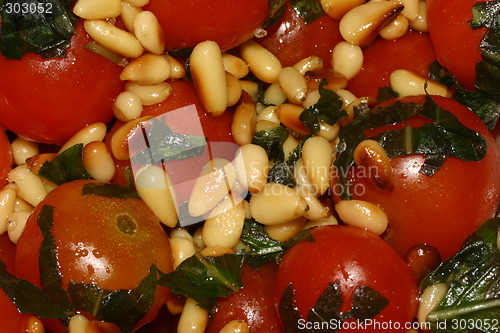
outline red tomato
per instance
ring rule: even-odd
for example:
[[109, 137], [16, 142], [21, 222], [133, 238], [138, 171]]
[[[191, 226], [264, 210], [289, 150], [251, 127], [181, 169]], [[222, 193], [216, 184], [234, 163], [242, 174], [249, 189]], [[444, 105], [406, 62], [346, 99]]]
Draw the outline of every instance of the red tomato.
[[415, 32], [411, 32], [395, 40], [378, 39], [372, 44], [363, 50], [364, 57], [362, 70], [348, 82], [346, 89], [358, 97], [368, 96], [376, 98], [379, 87], [390, 86], [389, 78], [391, 73], [398, 69], [406, 69], [425, 77], [427, 76], [429, 64], [436, 60], [432, 43], [428, 34]]
[[[353, 309], [353, 296], [358, 287], [369, 287], [388, 300], [387, 304], [373, 319], [372, 323], [384, 324], [393, 323], [385, 329], [376, 329], [368, 324], [363, 330], [355, 325], [355, 321], [344, 322], [344, 325], [354, 325], [349, 329], [344, 328], [339, 332], [407, 332], [403, 325], [412, 321], [417, 311], [418, 288], [413, 273], [391, 248], [387, 243], [374, 234], [359, 228], [344, 226], [323, 226], [311, 230], [315, 242], [302, 241], [298, 243], [285, 253], [279, 267], [276, 277], [275, 300], [278, 308], [285, 290], [290, 284], [295, 292], [295, 304], [305, 326], [309, 312], [315, 305], [318, 299], [330, 284], [337, 283], [342, 294], [340, 312], [345, 313]], [[301, 322], [284, 324], [300, 328]], [[399, 329], [394, 323], [402, 324]], [[306, 325], [314, 325], [313, 321]]]
[[209, 333], [217, 333], [228, 323], [233, 320], [243, 320], [248, 324], [250, 333], [258, 333], [262, 332], [271, 333], [279, 333], [284, 332], [275, 309], [273, 296], [274, 290], [274, 279], [276, 271], [276, 265], [273, 263], [269, 263], [256, 270], [247, 265], [243, 265], [242, 276], [242, 281], [244, 286], [242, 289], [226, 298], [220, 298], [212, 315], [211, 320], [206, 332]]
[[339, 27], [339, 22], [331, 18], [325, 14], [317, 20], [307, 25], [291, 5], [290, 1], [286, 1], [284, 14], [280, 21], [267, 29], [267, 36], [257, 41], [264, 46], [280, 60], [283, 66], [292, 66], [299, 61], [307, 57], [314, 55], [320, 57], [324, 62], [324, 68], [331, 68], [331, 59], [332, 51], [336, 44], [343, 40], [340, 34]]
[[484, 2], [484, 0], [462, 0], [458, 1], [436, 0], [430, 0], [426, 2], [429, 33], [435, 48], [437, 58], [440, 64], [447, 68], [450, 73], [455, 76], [461, 85], [468, 90], [475, 90], [474, 84], [476, 71], [475, 69], [476, 63], [481, 60], [481, 53], [479, 49], [479, 45], [486, 31], [486, 28], [473, 30], [467, 22], [473, 19], [472, 8], [477, 2]]
[[11, 169], [13, 163], [13, 159], [11, 146], [7, 136], [4, 131], [0, 130], [0, 187], [6, 184], [6, 180]]
[[[480, 224], [495, 214], [499, 202], [500, 180], [500, 166], [495, 142], [492, 136], [480, 119], [467, 108], [455, 101], [441, 97], [433, 97], [434, 101], [443, 108], [453, 113], [461, 123], [482, 135], [488, 144], [487, 155], [479, 162], [465, 161], [449, 156], [443, 166], [431, 177], [418, 172], [424, 161], [423, 155], [413, 155], [391, 158], [394, 182], [394, 187], [391, 192], [380, 190], [374, 187], [369, 178], [362, 175], [354, 169], [350, 178], [352, 185], [364, 189], [353, 195], [353, 199], [365, 200], [379, 205], [386, 212], [389, 222], [389, 229], [385, 235], [385, 240], [402, 256], [414, 245], [425, 243], [438, 249], [444, 260], [459, 250], [462, 243]], [[422, 126], [422, 120], [411, 118], [403, 124], [399, 124], [398, 127], [410, 126], [415, 127]], [[423, 102], [423, 96], [402, 99], [405, 102]]]
[[235, 47], [254, 36], [254, 31], [262, 26], [269, 16], [268, 0], [243, 0], [230, 2], [222, 0], [187, 0], [183, 1], [169, 0], [151, 0], [145, 9], [154, 12], [165, 32], [165, 41], [167, 50], [172, 50], [193, 47], [200, 42], [210, 40], [217, 42], [222, 50], [227, 50]]
[[79, 130], [89, 124], [96, 122], [107, 122], [113, 118], [112, 108], [113, 98], [123, 90], [123, 85], [119, 78], [122, 68], [112, 63], [108, 60], [83, 48], [90, 40], [83, 28], [83, 23], [79, 22], [76, 27], [76, 33], [71, 40], [71, 45], [66, 58], [56, 58], [44, 59], [35, 54], [28, 54], [21, 61], [0, 59], [0, 71], [7, 80], [0, 80], [0, 124], [19, 135], [39, 142], [48, 143], [62, 144]]
[[[63, 288], [67, 288], [69, 281], [95, 284], [106, 290], [133, 289], [145, 278], [154, 263], [164, 274], [172, 271], [172, 263], [169, 240], [156, 217], [140, 199], [130, 198], [126, 199], [106, 197], [99, 195], [83, 195], [82, 190], [85, 184], [93, 183], [93, 181], [79, 180], [61, 185], [49, 193], [37, 207], [29, 219], [23, 232], [17, 243], [16, 258], [16, 274], [21, 278], [26, 279], [35, 284], [40, 286], [40, 272], [38, 268], [39, 251], [42, 240], [42, 234], [37, 223], [38, 214], [44, 205], [54, 206], [52, 234], [56, 240], [58, 264], [62, 277]], [[155, 299], [148, 313], [138, 324], [138, 326], [151, 321], [155, 318], [158, 311], [170, 294], [166, 288], [160, 287], [155, 290]], [[61, 333], [62, 326], [56, 320], [48, 321], [50, 329]]]

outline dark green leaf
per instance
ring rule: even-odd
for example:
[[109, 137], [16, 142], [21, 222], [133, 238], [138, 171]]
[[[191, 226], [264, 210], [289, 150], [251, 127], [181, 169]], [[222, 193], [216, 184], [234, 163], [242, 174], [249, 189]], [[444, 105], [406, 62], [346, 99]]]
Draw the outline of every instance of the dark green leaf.
[[263, 130], [255, 133], [252, 143], [263, 147], [266, 151], [269, 157], [270, 161], [281, 161], [284, 159], [283, 144], [287, 138], [288, 138], [289, 134], [284, 127], [280, 126], [274, 128]]
[[182, 134], [178, 134], [173, 132], [166, 123], [154, 117], [150, 122], [151, 126], [145, 133], [145, 139], [148, 145], [144, 150], [131, 158], [134, 163], [145, 164], [153, 164], [168, 161], [185, 159], [199, 156], [203, 154], [206, 146], [206, 138], [202, 136]]
[[328, 285], [316, 302], [314, 306], [308, 314], [308, 322], [313, 323], [320, 327], [328, 327], [328, 329], [314, 329], [309, 332], [316, 333], [329, 332], [333, 333], [338, 331], [340, 327], [336, 328], [331, 324], [336, 323], [340, 323], [343, 319], [340, 311], [344, 300], [340, 288], [339, 281]]
[[39, 170], [39, 175], [53, 182], [58, 185], [78, 179], [92, 179], [92, 177], [88, 174], [83, 165], [83, 144], [76, 144], [59, 154], [54, 160], [45, 162]]
[[279, 183], [287, 186], [293, 188], [296, 184], [293, 175], [292, 171], [286, 162], [280, 161], [275, 164], [270, 170], [268, 176], [268, 182]]
[[284, 0], [269, 0], [268, 4], [269, 10], [269, 16], [267, 20], [263, 24], [261, 28], [266, 29], [279, 21], [282, 17], [285, 9], [285, 5], [283, 5], [287, 2]]
[[392, 99], [396, 97], [399, 97], [399, 95], [396, 91], [392, 90], [389, 86], [385, 86], [378, 89], [377, 97], [377, 101], [378, 103], [382, 103]]
[[349, 313], [350, 316], [357, 319], [362, 322], [367, 320], [372, 319], [378, 314], [389, 304], [389, 300], [375, 290], [369, 286], [358, 286], [355, 291], [353, 295], [352, 304], [352, 309]]
[[4, 263], [0, 260], [0, 287], [9, 298], [23, 314], [34, 314], [43, 319], [59, 319], [66, 318], [68, 315], [55, 304], [36, 286], [26, 280], [20, 279], [8, 272]]
[[133, 198], [139, 199], [138, 194], [134, 190], [124, 186], [117, 184], [98, 182], [91, 182], [84, 185], [82, 191], [82, 196], [91, 195], [95, 195], [110, 198], [126, 199]]
[[292, 6], [298, 14], [304, 21], [306, 24], [310, 24], [320, 18], [324, 13], [323, 9], [319, 1], [315, 0], [289, 0]]
[[200, 306], [208, 310], [212, 309], [217, 297], [226, 297], [242, 288], [241, 272], [244, 259], [244, 255], [240, 253], [234, 254], [227, 254], [215, 257], [204, 257], [198, 254], [191, 257], [182, 262], [173, 272], [160, 276], [159, 284], [169, 288], [175, 294], [185, 295], [194, 299], [198, 302]]
[[498, 29], [500, 29], [500, 1], [496, 0], [497, 1], [478, 2], [472, 7], [473, 19], [469, 23], [472, 28], [475, 29], [483, 27]]
[[291, 238], [283, 244], [283, 253], [285, 253], [290, 249], [296, 244], [300, 242], [306, 241], [309, 242], [315, 242], [315, 238], [314, 237], [310, 231], [310, 229], [303, 229], [305, 230], [301, 230], [298, 234]]
[[285, 332], [290, 333], [297, 333], [304, 331], [300, 329], [298, 324], [301, 319], [298, 309], [295, 302], [295, 292], [293, 287], [290, 283], [285, 289], [281, 297], [278, 309], [280, 318], [284, 326]]
[[282, 253], [283, 249], [282, 247], [283, 243], [272, 238], [268, 235], [263, 226], [252, 219], [246, 219], [245, 221], [240, 240], [252, 250], [249, 252], [245, 253], [245, 261], [255, 269], [270, 261], [276, 260], [278, 256]]

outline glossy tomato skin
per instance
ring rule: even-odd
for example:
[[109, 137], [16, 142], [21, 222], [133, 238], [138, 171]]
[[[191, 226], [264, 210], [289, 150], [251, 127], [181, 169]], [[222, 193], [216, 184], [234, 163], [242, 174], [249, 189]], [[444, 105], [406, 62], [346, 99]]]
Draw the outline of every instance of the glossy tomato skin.
[[445, 67], [451, 74], [455, 76], [461, 85], [468, 90], [475, 90], [475, 66], [481, 59], [481, 53], [479, 49], [480, 42], [484, 36], [487, 28], [472, 29], [468, 22], [473, 19], [472, 8], [476, 3], [483, 2], [485, 0], [462, 0], [458, 1], [436, 0], [428, 0], [426, 4], [429, 33], [433, 43], [439, 63]]
[[[318, 299], [329, 284], [338, 282], [343, 298], [341, 313], [349, 312], [352, 308], [352, 298], [357, 286], [369, 286], [389, 301], [386, 307], [373, 318], [374, 322], [382, 323], [397, 322], [403, 325], [412, 321], [417, 311], [418, 288], [413, 273], [388, 244], [375, 234], [359, 228], [344, 226], [323, 226], [310, 230], [315, 242], [302, 241], [293, 246], [283, 257], [276, 276], [275, 301], [278, 308], [284, 289], [291, 284], [295, 292], [295, 303], [302, 318], [307, 321], [309, 310], [314, 307]], [[356, 325], [349, 329], [344, 328], [338, 332], [405, 332], [405, 328], [397, 330], [393, 324], [383, 331], [367, 325], [364, 329], [356, 329]]]
[[217, 42], [221, 50], [227, 50], [235, 47], [253, 37], [255, 30], [260, 28], [267, 19], [269, 15], [268, 0], [244, 0], [236, 1], [214, 0], [187, 0], [183, 1], [169, 0], [151, 0], [145, 9], [153, 12], [163, 28], [165, 33], [165, 42], [167, 50], [190, 48], [203, 41], [210, 40]]
[[339, 27], [339, 22], [324, 14], [317, 20], [307, 25], [291, 5], [290, 1], [286, 1], [284, 13], [280, 21], [276, 23], [267, 29], [267, 35], [263, 38], [256, 40], [277, 57], [281, 62], [283, 66], [292, 66], [299, 61], [307, 57], [314, 55], [319, 57], [323, 60], [325, 68], [331, 68], [331, 59], [332, 51], [336, 44], [343, 40], [340, 34]]
[[9, 173], [13, 164], [13, 159], [11, 146], [8, 138], [4, 131], [0, 130], [0, 186], [5, 185]]
[[[380, 190], [373, 186], [368, 177], [359, 177], [360, 173], [354, 171], [350, 178], [351, 184], [364, 189], [354, 194], [353, 199], [365, 200], [379, 205], [386, 212], [389, 222], [389, 228], [384, 237], [387, 242], [402, 256], [414, 245], [425, 243], [438, 249], [443, 260], [457, 252], [465, 238], [475, 230], [485, 220], [494, 216], [499, 202], [500, 180], [500, 171], [498, 155], [494, 139], [480, 119], [467, 108], [450, 99], [434, 96], [433, 100], [444, 109], [453, 113], [462, 124], [476, 131], [483, 136], [488, 146], [486, 157], [477, 162], [464, 161], [450, 156], [441, 168], [430, 178], [418, 171], [424, 162], [423, 155], [410, 155], [391, 159], [394, 181], [394, 187], [391, 192]], [[423, 102], [423, 96], [404, 98], [405, 102]], [[420, 126], [415, 118], [399, 126]]]
[[[145, 278], [154, 263], [159, 270], [165, 273], [172, 271], [172, 261], [168, 236], [163, 230], [158, 220], [142, 201], [134, 198], [124, 199], [104, 197], [99, 195], [82, 195], [83, 186], [95, 181], [78, 180], [58, 186], [51, 192], [46, 197], [36, 208], [17, 243], [16, 258], [16, 274], [21, 278], [26, 279], [39, 286], [40, 282], [40, 273], [38, 267], [38, 255], [43, 236], [37, 223], [37, 216], [42, 207], [46, 205], [54, 207], [52, 233], [56, 242], [59, 267], [62, 277], [63, 288], [67, 288], [69, 281], [96, 284], [106, 290], [133, 289]], [[157, 287], [155, 295], [155, 299], [148, 313], [138, 324], [138, 327], [154, 319], [158, 311], [171, 293], [165, 288]], [[61, 332], [62, 328], [57, 321], [51, 320], [47, 326], [56, 332]], [[123, 224], [129, 228], [122, 228]]]
[[262, 332], [273, 333], [280, 333], [284, 332], [275, 309], [273, 294], [274, 294], [274, 283], [277, 266], [273, 263], [269, 263], [256, 270], [245, 264], [242, 271], [242, 280], [244, 287], [240, 290], [225, 298], [219, 298], [215, 309], [212, 314], [206, 333], [217, 333], [228, 323], [233, 320], [243, 320], [248, 324], [250, 333], [258, 333]]
[[436, 60], [433, 44], [427, 33], [410, 32], [402, 37], [394, 40], [387, 40], [380, 38], [367, 47], [363, 49], [363, 65], [361, 71], [349, 81], [346, 89], [353, 93], [356, 97], [362, 97], [367, 96], [375, 98], [377, 97], [378, 88], [391, 85], [389, 79], [392, 72], [399, 69], [404, 69], [409, 70], [423, 77], [427, 77], [429, 65]]
[[62, 144], [79, 130], [92, 123], [99, 122], [107, 122], [113, 118], [112, 106], [113, 100], [123, 89], [123, 84], [119, 78], [121, 67], [98, 55], [83, 48], [91, 40], [84, 30], [82, 20], [76, 25], [76, 33], [71, 40], [71, 45], [66, 58], [54, 58], [44, 59], [35, 54], [27, 54], [21, 61], [0, 59], [0, 71], [4, 79], [0, 81], [0, 124], [19, 135], [43, 143], [49, 143]]

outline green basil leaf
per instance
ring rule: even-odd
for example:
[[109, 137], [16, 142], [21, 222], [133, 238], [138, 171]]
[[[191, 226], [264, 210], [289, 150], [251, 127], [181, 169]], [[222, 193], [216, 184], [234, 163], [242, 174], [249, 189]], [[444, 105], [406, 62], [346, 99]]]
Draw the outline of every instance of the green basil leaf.
[[298, 311], [295, 301], [295, 291], [292, 285], [290, 283], [285, 289], [281, 297], [278, 309], [281, 321], [282, 321], [286, 333], [299, 333], [304, 331], [300, 329], [298, 324], [301, 320], [301, 317]]
[[268, 4], [269, 10], [269, 17], [266, 21], [262, 26], [263, 30], [271, 26], [279, 21], [283, 15], [285, 8], [285, 0], [269, 0]]
[[[484, 222], [464, 243], [460, 251], [443, 263], [423, 280], [421, 286], [422, 291], [428, 287], [442, 282], [448, 286], [447, 293], [436, 308], [425, 318], [431, 325], [433, 332], [445, 333], [452, 332], [464, 333], [469, 332], [484, 332], [489, 333], [498, 332], [498, 325], [486, 325], [493, 318], [500, 318], [500, 252], [497, 241], [500, 224], [500, 218], [495, 218]], [[465, 325], [456, 324], [461, 323]]]
[[328, 327], [331, 329], [325, 330], [324, 328], [310, 330], [312, 333], [331, 332], [336, 332], [341, 328], [335, 329], [331, 327], [333, 323], [340, 323], [343, 319], [342, 315], [340, 314], [342, 305], [344, 300], [340, 288], [339, 281], [328, 285], [316, 302], [313, 308], [308, 312], [308, 322], [313, 323], [317, 326], [322, 327]]
[[306, 24], [310, 24], [320, 18], [324, 13], [323, 9], [319, 1], [315, 0], [289, 0], [292, 6], [298, 14], [304, 21]]
[[252, 251], [245, 253], [245, 259], [247, 263], [255, 269], [257, 269], [267, 262], [275, 260], [282, 253], [283, 249], [282, 247], [283, 243], [272, 238], [268, 235], [263, 226], [252, 219], [246, 219], [243, 228], [241, 238], [242, 243], [249, 247]]
[[84, 185], [82, 191], [82, 196], [91, 195], [95, 195], [110, 198], [127, 199], [132, 198], [139, 199], [139, 196], [135, 190], [129, 188], [118, 184], [107, 183], [101, 182], [91, 182]]
[[92, 179], [92, 177], [88, 174], [83, 165], [83, 144], [77, 144], [67, 149], [57, 156], [54, 160], [45, 162], [39, 170], [39, 175], [49, 180], [58, 185], [79, 179]]
[[293, 173], [288, 164], [284, 161], [280, 161], [275, 164], [270, 170], [268, 176], [268, 182], [279, 183], [292, 188], [296, 185], [295, 180], [293, 176]]
[[399, 97], [399, 95], [396, 91], [392, 90], [389, 86], [384, 86], [386, 87], [380, 87], [378, 90], [377, 97], [377, 101], [378, 103], [382, 103], [390, 100], [394, 98]]
[[289, 134], [284, 127], [280, 126], [274, 128], [263, 130], [255, 133], [252, 143], [263, 147], [266, 151], [269, 157], [270, 161], [276, 162], [277, 161], [283, 161], [284, 157], [283, 144], [287, 138], [288, 138]]
[[500, 1], [496, 0], [497, 1], [478, 2], [472, 7], [473, 19], [469, 21], [469, 25], [474, 29], [485, 27], [489, 28], [500, 29]]
[[185, 295], [194, 299], [198, 302], [200, 306], [210, 311], [215, 304], [217, 297], [226, 297], [242, 288], [241, 272], [244, 259], [244, 255], [240, 253], [234, 254], [225, 254], [221, 256], [213, 257], [206, 257], [196, 254], [185, 260], [176, 268], [174, 272], [162, 275], [158, 283], [163, 286], [168, 287], [175, 294]]
[[16, 306], [21, 313], [26, 314], [33, 314], [43, 319], [59, 319], [66, 318], [68, 314], [57, 305], [50, 300], [37, 286], [26, 280], [17, 278], [14, 274], [9, 273], [4, 263], [0, 260], [0, 287], [9, 298]]
[[378, 314], [383, 311], [385, 307], [389, 304], [389, 300], [379, 293], [374, 289], [367, 285], [365, 286], [358, 286], [355, 291], [353, 295], [352, 304], [352, 309], [349, 313], [350, 316], [357, 319], [362, 322], [367, 320], [372, 319]]

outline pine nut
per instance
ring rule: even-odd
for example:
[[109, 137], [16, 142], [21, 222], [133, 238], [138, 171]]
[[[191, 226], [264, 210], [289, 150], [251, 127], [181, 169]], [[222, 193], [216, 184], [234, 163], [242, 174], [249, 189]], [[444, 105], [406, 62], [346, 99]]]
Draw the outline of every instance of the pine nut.
[[116, 168], [115, 163], [105, 143], [99, 141], [95, 141], [86, 145], [83, 152], [83, 165], [85, 169], [89, 174], [93, 178], [100, 181], [111, 181], [114, 176]]
[[184, 228], [177, 227], [177, 228], [172, 229], [169, 235], [170, 238], [179, 237], [185, 238], [189, 240], [194, 243], [194, 239], [192, 235]]
[[13, 140], [11, 144], [12, 151], [14, 163], [17, 165], [20, 165], [26, 162], [27, 159], [39, 154], [39, 148], [38, 143], [18, 137]]
[[84, 19], [90, 19], [95, 20], [100, 19], [115, 18], [120, 15], [121, 9], [121, 0], [78, 0], [75, 5], [73, 9], [73, 13], [80, 17]]
[[233, 249], [222, 246], [216, 245], [212, 245], [214, 246], [208, 246], [201, 250], [200, 254], [205, 257], [214, 257], [221, 256], [225, 254], [232, 254], [236, 252]]
[[263, 224], [268, 225], [280, 224], [288, 222], [305, 215], [308, 209], [307, 202], [294, 190], [284, 185], [276, 183], [267, 183], [261, 192], [252, 196], [250, 200], [250, 208], [252, 217], [257, 221]]
[[[400, 69], [391, 73], [390, 78], [390, 83], [391, 87], [394, 91], [398, 92], [401, 97], [408, 96], [425, 94], [442, 96], [445, 97], [450, 97], [450, 93], [445, 86], [433, 80], [422, 77], [408, 70]], [[426, 83], [428, 86], [424, 89]]]
[[84, 23], [85, 30], [95, 41], [111, 51], [125, 57], [132, 58], [137, 58], [144, 52], [144, 48], [134, 35], [111, 24], [103, 20], [86, 20]]
[[349, 115], [339, 120], [339, 124], [342, 126], [346, 126], [353, 119], [354, 115], [354, 109], [359, 107], [363, 105], [370, 105], [370, 97], [361, 97], [356, 99], [343, 108], [347, 113]]
[[285, 159], [288, 159], [295, 149], [299, 144], [299, 142], [292, 136], [290, 134], [283, 144], [283, 148], [284, 154]]
[[150, 165], [145, 167], [139, 171], [135, 179], [136, 189], [141, 198], [162, 223], [170, 227], [175, 227], [178, 221], [177, 208], [177, 202], [174, 189], [170, 179], [166, 172], [158, 166], [154, 165]]
[[137, 82], [144, 85], [158, 84], [168, 79], [171, 71], [169, 62], [164, 56], [148, 53], [145, 54], [129, 63], [122, 71], [119, 78], [124, 81], [128, 80]]
[[227, 72], [224, 74], [226, 75], [227, 89], [227, 107], [230, 107], [236, 105], [236, 104], [240, 99], [242, 92], [241, 84], [239, 80], [233, 75]]
[[311, 56], [301, 60], [294, 65], [293, 66], [301, 75], [305, 75], [307, 72], [311, 71], [315, 71], [319, 70], [323, 68], [323, 60], [320, 58], [316, 56]]
[[364, 140], [357, 145], [353, 153], [355, 162], [359, 167], [363, 168], [366, 174], [368, 175], [371, 182], [374, 186], [381, 190], [392, 191], [394, 185], [392, 168], [390, 160], [384, 148], [380, 144], [380, 143], [374, 140]]
[[309, 90], [317, 90], [322, 80], [325, 79], [329, 82], [323, 88], [328, 89], [334, 91], [345, 88], [348, 82], [347, 78], [342, 74], [333, 70], [333, 68], [324, 68], [314, 72], [307, 72], [304, 76], [306, 80], [307, 84]]
[[264, 228], [270, 237], [274, 239], [282, 242], [286, 242], [291, 238], [297, 235], [303, 228], [307, 220], [303, 217], [298, 218], [293, 220], [285, 223], [272, 225], [265, 225]]
[[197, 228], [193, 235], [193, 241], [197, 249], [200, 250], [206, 247], [206, 245], [203, 240], [202, 236], [203, 230], [203, 226], [201, 226]]
[[236, 154], [234, 162], [238, 175], [239, 182], [251, 193], [259, 193], [263, 188], [267, 182], [269, 167], [269, 159], [265, 150], [260, 146], [253, 144], [246, 144], [241, 146]]
[[223, 213], [212, 218], [207, 219], [203, 225], [202, 234], [203, 240], [207, 247], [214, 246], [220, 246], [228, 248], [234, 247], [239, 241], [242, 231], [245, 219], [245, 210], [243, 202], [240, 203]]
[[235, 110], [231, 125], [231, 131], [233, 136], [233, 140], [240, 146], [251, 143], [254, 135], [256, 131], [256, 115], [257, 117], [256, 107], [254, 103], [241, 103]]
[[356, 7], [365, 3], [365, 0], [321, 0], [321, 5], [326, 14], [336, 20], [340, 20], [347, 12]]
[[173, 295], [167, 299], [166, 304], [167, 308], [170, 313], [174, 315], [178, 315], [182, 313], [184, 306], [185, 301], [185, 297], [178, 295]]
[[183, 261], [192, 256], [195, 255], [195, 250], [194, 245], [192, 241], [186, 238], [182, 237], [174, 237], [170, 239], [170, 244], [172, 253], [173, 263], [173, 269], [177, 268]]
[[135, 36], [145, 49], [150, 52], [154, 54], [161, 55], [165, 50], [165, 39], [163, 29], [160, 25], [156, 17], [152, 12], [148, 11], [142, 11], [136, 15], [134, 22], [134, 32]]
[[371, 1], [356, 7], [347, 12], [342, 18], [339, 25], [341, 36], [348, 42], [355, 45], [359, 45], [363, 46], [368, 44], [375, 38], [378, 31], [395, 18], [403, 9], [403, 7], [399, 1], [395, 0], [376, 2]]
[[150, 85], [142, 85], [138, 83], [128, 81], [125, 85], [125, 90], [133, 93], [137, 95], [140, 99], [143, 105], [148, 106], [160, 103], [164, 101], [169, 97], [172, 92], [172, 87], [167, 82], [163, 82], [158, 84]]
[[301, 75], [299, 71], [292, 67], [286, 67], [281, 70], [278, 77], [278, 81], [285, 94], [289, 100], [296, 104], [301, 104], [306, 98], [308, 90], [306, 81], [303, 75]]
[[324, 138], [329, 141], [331, 141], [337, 138], [340, 130], [340, 125], [337, 123], [333, 124], [335, 125], [330, 125], [326, 123], [320, 123], [320, 130], [318, 134], [320, 136]]
[[249, 69], [247, 63], [242, 59], [238, 57], [231, 54], [225, 53], [222, 56], [223, 63], [225, 71], [229, 72], [237, 78], [240, 79], [248, 75], [249, 71]]
[[18, 197], [16, 197], [14, 209], [15, 212], [25, 211], [31, 213], [34, 209], [34, 207], [28, 203], [23, 199]]
[[328, 217], [320, 220], [310, 221], [305, 224], [304, 229], [308, 229], [320, 226], [329, 225], [338, 225], [338, 222], [336, 218], [332, 215], [331, 215]]
[[342, 74], [349, 80], [355, 76], [361, 69], [363, 64], [363, 53], [361, 49], [358, 45], [354, 45], [350, 43], [344, 41], [337, 44], [334, 48], [332, 54], [332, 59], [333, 69], [338, 72]]
[[302, 149], [302, 159], [308, 175], [313, 185], [319, 194], [324, 194], [329, 187], [331, 165], [333, 161], [333, 149], [328, 140], [319, 136], [315, 136], [306, 140]]
[[265, 90], [264, 94], [263, 99], [266, 104], [277, 106], [282, 104], [286, 101], [287, 97], [281, 86], [278, 82], [274, 82]]
[[26, 333], [45, 333], [45, 329], [43, 324], [41, 320], [38, 318], [32, 315], [29, 315], [28, 319], [27, 317], [27, 328]]
[[265, 108], [258, 112], [256, 119], [256, 121], [263, 120], [265, 120], [276, 123], [276, 124], [280, 124], [279, 118], [277, 116], [275, 112], [276, 106], [271, 105]]
[[387, 217], [384, 211], [376, 205], [362, 200], [342, 200], [335, 205], [335, 208], [339, 216], [343, 222], [349, 225], [354, 226], [368, 230], [378, 235], [382, 234], [386, 230], [388, 223]]
[[243, 320], [232, 320], [223, 327], [219, 332], [220, 333], [250, 333], [249, 328], [247, 323]]
[[343, 108], [344, 108], [351, 103], [357, 99], [357, 97], [349, 91], [344, 89], [340, 89], [336, 91], [335, 91], [340, 98], [343, 102]]
[[33, 206], [38, 205], [48, 193], [44, 186], [42, 181], [39, 176], [30, 171], [25, 164], [17, 167], [11, 170], [8, 177], [9, 182], [15, 183], [17, 187], [17, 195], [26, 201]]
[[236, 170], [232, 163], [222, 158], [214, 158], [205, 165], [202, 169], [199, 176], [196, 180], [195, 184], [191, 193], [188, 205], [189, 213], [192, 216], [200, 216], [210, 211], [228, 195], [231, 189], [235, 186], [237, 177]]
[[296, 189], [303, 198], [304, 198], [308, 205], [309, 209], [304, 216], [306, 218], [309, 220], [319, 220], [327, 218], [330, 214], [329, 209], [322, 204], [319, 199], [310, 192], [308, 190], [306, 187], [298, 187], [298, 185]]
[[221, 51], [217, 43], [210, 41], [206, 41], [198, 44], [194, 48], [190, 58], [190, 67], [194, 85], [202, 104], [208, 112], [214, 116], [218, 116], [226, 110], [227, 104], [227, 87], [226, 76], [223, 64]]
[[417, 313], [417, 321], [421, 323], [427, 322], [427, 316], [438, 306], [441, 301], [446, 295], [448, 291], [449, 287], [446, 283], [440, 283], [429, 286], [422, 293], [420, 297], [419, 305]]
[[299, 188], [303, 188], [305, 189], [316, 196], [317, 194], [319, 197], [319, 194], [314, 187], [311, 182], [310, 178], [307, 174], [307, 170], [305, 166], [304, 165], [303, 159], [301, 156], [297, 161], [293, 170], [293, 175], [296, 183]]
[[275, 110], [275, 112], [281, 123], [290, 129], [300, 134], [309, 134], [310, 132], [309, 128], [306, 127], [299, 118], [303, 111], [304, 111], [304, 107], [300, 105], [289, 103], [285, 103], [278, 106]]
[[121, 12], [120, 17], [125, 27], [129, 32], [134, 33], [134, 22], [137, 15], [141, 12], [142, 12], [142, 9], [132, 5], [130, 2], [124, 0], [122, 1], [121, 2]]
[[40, 178], [45, 188], [47, 193], [51, 192], [54, 188], [55, 189], [58, 185], [42, 177]]
[[127, 122], [131, 120], [139, 118], [142, 114], [143, 108], [140, 98], [135, 94], [129, 91], [125, 91], [120, 93], [115, 100], [113, 107], [113, 111], [115, 116], [118, 120]]
[[427, 16], [426, 9], [426, 2], [424, 1], [419, 1], [419, 11], [416, 19], [410, 21], [410, 25], [412, 29], [422, 32], [428, 32]]
[[77, 144], [83, 144], [84, 146], [89, 143], [95, 141], [102, 141], [106, 134], [107, 129], [104, 123], [99, 122], [89, 125], [82, 129], [70, 138], [60, 149], [58, 153], [59, 154], [65, 150]]
[[243, 91], [244, 91], [252, 98], [254, 102], [258, 102], [259, 100], [259, 86], [257, 82], [245, 80], [240, 80], [240, 83]]
[[243, 59], [249, 66], [250, 71], [259, 79], [267, 83], [273, 83], [277, 81], [282, 68], [280, 61], [270, 52], [262, 46], [253, 40], [250, 40], [239, 46], [240, 52]]
[[24, 229], [28, 219], [30, 217], [31, 213], [27, 212], [13, 212], [9, 217], [7, 226], [7, 230], [9, 238], [13, 243], [17, 243], [17, 241]]
[[306, 98], [302, 103], [302, 107], [307, 108], [314, 105], [319, 101], [320, 97], [321, 97], [318, 89], [314, 89], [314, 90], [309, 91]]
[[184, 77], [186, 73], [184, 66], [176, 59], [168, 54], [164, 54], [165, 58], [169, 61], [171, 69], [170, 79], [180, 79]]
[[244, 197], [248, 194], [248, 191], [237, 181], [229, 194], [219, 203], [210, 211], [203, 215], [205, 219], [209, 219], [219, 215], [223, 214], [234, 207], [236, 205], [243, 201], [244, 201]]
[[400, 13], [395, 19], [382, 29], [379, 31], [379, 35], [384, 39], [391, 40], [399, 38], [403, 36], [408, 32], [409, 26], [409, 20], [404, 16]]
[[111, 150], [113, 155], [117, 160], [124, 161], [130, 159], [130, 156], [128, 142], [129, 137], [134, 131], [140, 127], [145, 126], [143, 125], [153, 117], [150, 116], [146, 116], [128, 122], [122, 125], [113, 135], [111, 139]]
[[261, 131], [278, 127], [280, 127], [280, 124], [277, 124], [277, 123], [265, 120], [261, 120], [256, 122], [256, 129], [255, 131], [256, 133]]
[[177, 333], [204, 333], [208, 323], [209, 316], [209, 312], [197, 305], [197, 301], [193, 299], [188, 297], [185, 304], [182, 314], [181, 314], [177, 328]]
[[17, 192], [16, 186], [13, 184], [9, 184], [3, 187], [0, 191], [0, 235], [6, 232], [7, 230], [8, 219], [10, 215], [14, 212], [16, 202]]
[[409, 20], [414, 20], [417, 18], [419, 11], [419, 0], [400, 0], [400, 1], [404, 7], [402, 14], [403, 15]]
[[26, 161], [26, 165], [27, 163], [28, 167], [33, 173], [38, 174], [39, 171], [43, 164], [48, 161], [52, 161], [56, 156], [57, 158], [57, 153], [45, 153], [41, 154], [38, 154], [29, 158]]
[[72, 316], [69, 322], [68, 333], [86, 333], [86, 329], [89, 322], [89, 320], [84, 316], [80, 314], [78, 314]]
[[132, 5], [136, 7], [142, 7], [146, 6], [149, 2], [149, 0], [125, 0], [127, 1]]

